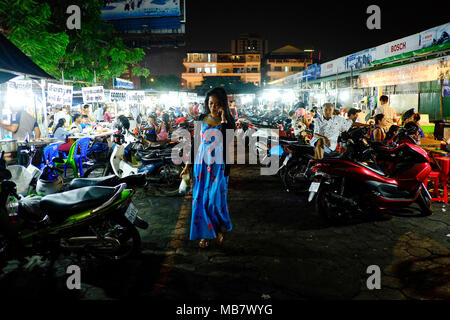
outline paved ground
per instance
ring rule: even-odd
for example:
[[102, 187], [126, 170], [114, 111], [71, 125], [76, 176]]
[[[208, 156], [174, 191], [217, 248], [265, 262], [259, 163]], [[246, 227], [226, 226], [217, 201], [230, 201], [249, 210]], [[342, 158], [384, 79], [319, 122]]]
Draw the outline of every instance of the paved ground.
[[[345, 299], [450, 299], [450, 213], [442, 204], [434, 203], [434, 215], [425, 218], [413, 216], [418, 212], [413, 208], [397, 213], [389, 220], [359, 222], [339, 227], [326, 225], [314, 212], [313, 208], [306, 206], [304, 197], [284, 192], [277, 177], [260, 175], [258, 166], [234, 166], [231, 172], [229, 203], [233, 230], [225, 235], [224, 245], [220, 248], [213, 246], [205, 250], [197, 248], [197, 242], [189, 241], [191, 197], [164, 197], [140, 190], [133, 200], [141, 214], [150, 224], [149, 230], [141, 231], [143, 251], [140, 256], [125, 262], [110, 264], [72, 257], [61, 258], [51, 278], [42, 274], [42, 267], [28, 272], [14, 268], [13, 262], [0, 278], [0, 286], [9, 288], [9, 295], [40, 297], [45, 294], [78, 299], [112, 299], [130, 297], [141, 297], [188, 300], [251, 299], [308, 299], [312, 298]], [[65, 267], [70, 264], [78, 264], [82, 271], [82, 290], [69, 292], [65, 287]], [[381, 290], [368, 290], [366, 284], [369, 275], [365, 272], [369, 265], [379, 265], [381, 272]]]

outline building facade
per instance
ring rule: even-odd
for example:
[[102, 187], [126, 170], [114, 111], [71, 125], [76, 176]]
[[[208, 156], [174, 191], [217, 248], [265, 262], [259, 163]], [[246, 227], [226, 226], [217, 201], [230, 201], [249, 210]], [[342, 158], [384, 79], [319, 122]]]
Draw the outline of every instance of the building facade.
[[183, 61], [185, 71], [182, 75], [182, 79], [185, 81], [187, 89], [195, 89], [196, 86], [201, 86], [206, 77], [238, 77], [243, 83], [252, 83], [257, 86], [261, 85], [261, 54], [238, 54], [228, 53], [206, 52], [188, 52]]
[[285, 77], [302, 71], [312, 64], [314, 59], [313, 58], [314, 50], [302, 50], [292, 46], [288, 45], [275, 50], [264, 56], [263, 63], [263, 80], [266, 84], [270, 84], [272, 82]]
[[239, 39], [231, 40], [231, 53], [236, 54], [259, 54], [263, 56], [268, 53], [268, 41], [255, 34], [240, 34]]

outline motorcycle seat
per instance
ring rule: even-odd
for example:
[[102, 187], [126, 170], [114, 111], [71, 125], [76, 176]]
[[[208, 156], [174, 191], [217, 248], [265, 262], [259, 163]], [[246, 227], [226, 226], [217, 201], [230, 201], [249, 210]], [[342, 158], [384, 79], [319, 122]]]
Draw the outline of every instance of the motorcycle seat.
[[31, 220], [37, 221], [43, 219], [47, 214], [52, 222], [61, 222], [68, 217], [77, 213], [81, 213], [86, 210], [93, 209], [99, 206], [111, 198], [115, 193], [115, 187], [103, 187], [97, 186], [95, 187], [86, 187], [65, 192], [53, 194], [42, 197], [28, 197], [19, 201], [19, 215], [26, 217], [33, 217]]
[[70, 190], [84, 187], [95, 186], [104, 186], [113, 187], [118, 185], [122, 183], [126, 183], [128, 187], [135, 188], [133, 187], [142, 186], [146, 183], [145, 177], [141, 174], [135, 174], [124, 177], [120, 178], [115, 175], [110, 175], [105, 177], [95, 178], [81, 178], [73, 179], [69, 186]]
[[113, 175], [109, 175], [109, 176], [93, 178], [76, 178], [71, 181], [69, 187], [69, 189], [78, 189], [84, 187], [93, 186], [108, 185], [114, 181], [115, 181], [116, 183], [119, 178], [117, 176]]
[[53, 194], [43, 197], [40, 203], [41, 209], [48, 214], [51, 218], [55, 216], [62, 215], [66, 216], [82, 212], [89, 209], [94, 209], [102, 204], [112, 197], [115, 193], [115, 187], [91, 186], [60, 193]]

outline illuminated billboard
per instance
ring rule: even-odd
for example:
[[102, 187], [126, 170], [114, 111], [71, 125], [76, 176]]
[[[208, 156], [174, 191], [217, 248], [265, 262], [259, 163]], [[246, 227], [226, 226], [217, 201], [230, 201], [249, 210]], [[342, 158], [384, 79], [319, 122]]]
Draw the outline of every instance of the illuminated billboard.
[[102, 19], [108, 20], [115, 19], [121, 19], [153, 17], [168, 17], [181, 16], [180, 4], [180, 0], [116, 0], [114, 1], [105, 1], [105, 5], [102, 11]]

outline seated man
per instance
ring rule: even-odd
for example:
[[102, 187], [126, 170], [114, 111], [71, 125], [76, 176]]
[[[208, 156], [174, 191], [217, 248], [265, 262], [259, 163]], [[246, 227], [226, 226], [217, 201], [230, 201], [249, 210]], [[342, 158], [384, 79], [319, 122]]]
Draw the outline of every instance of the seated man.
[[316, 120], [314, 124], [314, 135], [310, 142], [311, 146], [315, 146], [315, 159], [321, 159], [324, 157], [324, 153], [330, 154], [336, 150], [339, 135], [354, 126], [367, 126], [342, 117], [338, 115], [333, 115], [334, 111], [334, 105], [330, 103], [326, 103], [323, 107], [323, 115], [320, 115]]

